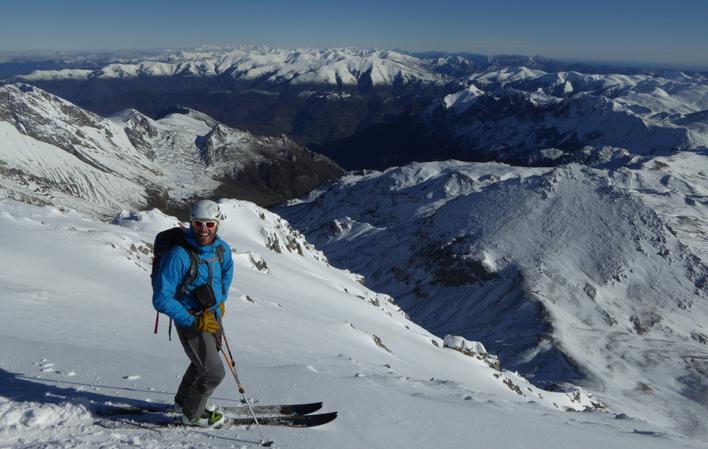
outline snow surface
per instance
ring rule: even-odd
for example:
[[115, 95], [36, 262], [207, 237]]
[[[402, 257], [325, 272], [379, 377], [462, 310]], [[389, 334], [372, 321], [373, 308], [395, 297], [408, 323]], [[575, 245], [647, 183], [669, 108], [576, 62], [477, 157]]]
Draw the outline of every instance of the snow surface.
[[[483, 360], [443, 347], [442, 341], [408, 320], [387, 295], [375, 293], [361, 285], [359, 276], [330, 267], [324, 257], [278, 216], [245, 202], [227, 200], [220, 203], [227, 216], [220, 233], [236, 248], [236, 274], [224, 322], [248, 394], [263, 403], [324, 400], [324, 411], [340, 411], [337, 421], [316, 429], [265, 428], [266, 435], [283, 448], [342, 447], [461, 447], [628, 448], [701, 447], [703, 443], [606, 411], [572, 413], [564, 410], [592, 407], [591, 398], [579, 391], [567, 393], [540, 391], [512, 372], [496, 370]], [[154, 315], [150, 301], [149, 273], [150, 244], [156, 232], [177, 223], [158, 211], [124, 212], [110, 225], [71, 210], [27, 205], [4, 199], [0, 203], [0, 225], [5, 231], [0, 253], [0, 286], [4, 292], [4, 323], [0, 331], [0, 439], [3, 447], [251, 447], [259, 439], [255, 428], [233, 428], [216, 431], [185, 429], [146, 430], [128, 427], [116, 429], [103, 428], [92, 412], [100, 404], [171, 402], [187, 360], [177, 342], [167, 341], [164, 318], [159, 336], [151, 334]], [[218, 403], [231, 405], [239, 398], [231, 378], [227, 378], [213, 396]], [[243, 261], [254, 254], [267, 263], [268, 271], [258, 270]]]

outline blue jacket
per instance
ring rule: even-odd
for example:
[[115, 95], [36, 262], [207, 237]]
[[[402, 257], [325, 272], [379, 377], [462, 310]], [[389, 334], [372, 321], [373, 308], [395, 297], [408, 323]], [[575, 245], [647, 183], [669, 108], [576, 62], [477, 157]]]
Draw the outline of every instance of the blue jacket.
[[[217, 305], [212, 308], [220, 319], [218, 304], [226, 301], [229, 288], [233, 278], [233, 261], [229, 245], [218, 237], [210, 245], [200, 246], [196, 241], [193, 231], [190, 229], [185, 232], [185, 239], [199, 257], [200, 261], [195, 281], [186, 286], [186, 293], [181, 299], [176, 297], [177, 290], [188, 272], [191, 264], [189, 255], [185, 249], [180, 246], [176, 246], [162, 256], [160, 260], [159, 268], [156, 274], [153, 295], [153, 305], [156, 310], [169, 316], [179, 325], [185, 327], [192, 327], [195, 319], [190, 312], [197, 312], [201, 309], [198, 302], [192, 295], [193, 289], [208, 282], [210, 269], [212, 273], [212, 286], [216, 299]], [[223, 262], [220, 266], [216, 249], [219, 245], [223, 247]]]

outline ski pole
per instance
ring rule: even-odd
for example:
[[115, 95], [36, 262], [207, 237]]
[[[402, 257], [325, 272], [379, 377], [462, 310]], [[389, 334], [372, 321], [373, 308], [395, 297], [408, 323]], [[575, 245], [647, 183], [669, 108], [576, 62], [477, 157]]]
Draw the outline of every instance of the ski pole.
[[216, 342], [217, 348], [224, 358], [237, 384], [239, 393], [241, 393], [247, 405], [257, 427], [261, 437], [260, 445], [264, 447], [269, 447], [273, 444], [273, 440], [267, 440], [263, 432], [260, 424], [251, 405], [250, 401], [246, 395], [245, 389], [239, 379], [236, 369], [235, 363], [226, 337], [222, 327], [222, 336], [227, 346], [229, 355], [227, 355], [222, 346], [217, 335], [213, 334]]
[[[232, 354], [228, 340], [223, 332], [223, 328], [222, 331], [222, 336], [226, 345], [226, 346], [228, 353], [229, 359], [230, 359], [232, 363], [234, 368], [235, 368], [235, 360]], [[237, 376], [237, 381], [240, 393], [245, 393], [244, 389], [241, 383], [238, 381], [238, 377]]]

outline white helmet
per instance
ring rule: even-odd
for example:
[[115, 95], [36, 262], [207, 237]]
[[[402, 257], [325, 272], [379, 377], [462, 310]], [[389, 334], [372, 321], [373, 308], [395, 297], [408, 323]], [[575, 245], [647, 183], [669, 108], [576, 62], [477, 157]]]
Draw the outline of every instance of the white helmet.
[[217, 203], [210, 200], [198, 200], [192, 207], [190, 213], [190, 222], [197, 219], [212, 220], [218, 222], [226, 218], [222, 213]]

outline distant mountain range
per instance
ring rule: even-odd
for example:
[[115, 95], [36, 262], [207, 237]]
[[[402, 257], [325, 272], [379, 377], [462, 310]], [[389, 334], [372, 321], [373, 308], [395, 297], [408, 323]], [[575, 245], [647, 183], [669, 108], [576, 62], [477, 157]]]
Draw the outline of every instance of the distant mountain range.
[[283, 134], [331, 158], [347, 169], [375, 168], [380, 169], [413, 161], [456, 159], [473, 161], [498, 160], [527, 165], [557, 165], [565, 161], [584, 159], [592, 148], [613, 147], [637, 155], [707, 147], [708, 78], [705, 74], [669, 71], [608, 73], [608, 69], [563, 63], [541, 57], [433, 53], [409, 54], [390, 50], [310, 49], [290, 50], [245, 46], [234, 48], [208, 48], [116, 58], [97, 67], [93, 59], [88, 69], [77, 68], [75, 60], [58, 70], [37, 70], [17, 77], [94, 112], [110, 116], [131, 107], [156, 120], [177, 105], [198, 110], [227, 125], [261, 135], [276, 136]]

